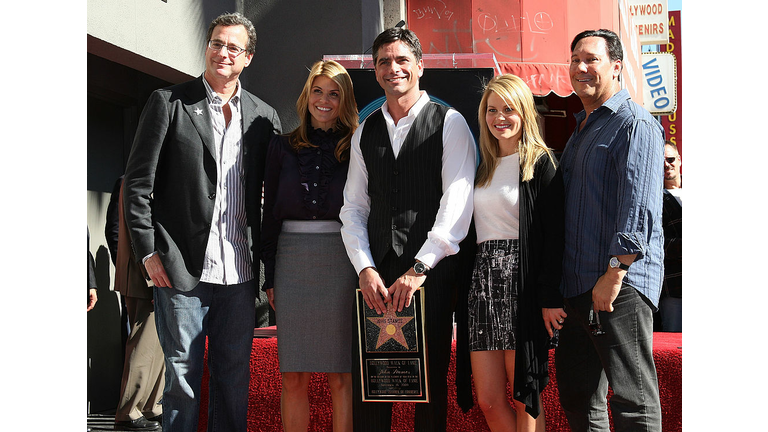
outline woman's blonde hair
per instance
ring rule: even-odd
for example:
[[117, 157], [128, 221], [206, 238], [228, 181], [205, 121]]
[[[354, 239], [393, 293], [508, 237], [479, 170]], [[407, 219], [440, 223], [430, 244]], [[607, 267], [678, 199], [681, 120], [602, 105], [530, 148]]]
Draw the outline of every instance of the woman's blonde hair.
[[485, 120], [489, 96], [492, 92], [497, 94], [508, 106], [519, 113], [522, 123], [522, 134], [518, 149], [522, 181], [528, 181], [533, 178], [534, 165], [541, 156], [546, 154], [555, 165], [554, 157], [551, 151], [546, 145], [539, 131], [538, 115], [532, 93], [530, 89], [521, 78], [510, 74], [506, 74], [495, 77], [489, 81], [485, 88], [478, 111], [478, 118], [480, 133], [479, 143], [481, 160], [476, 174], [475, 185], [479, 187], [485, 187], [490, 183], [499, 161], [499, 143], [490, 131]]
[[315, 78], [319, 76], [324, 76], [335, 82], [339, 87], [340, 96], [339, 115], [334, 129], [344, 134], [336, 146], [335, 155], [339, 162], [347, 159], [352, 136], [359, 124], [358, 112], [354, 95], [352, 80], [345, 68], [335, 61], [330, 60], [326, 61], [318, 61], [311, 67], [308, 78], [296, 103], [297, 112], [300, 120], [299, 126], [289, 134], [291, 144], [297, 151], [301, 148], [312, 147], [317, 147], [309, 142], [308, 133], [311, 126], [311, 115], [308, 108], [308, 102]]

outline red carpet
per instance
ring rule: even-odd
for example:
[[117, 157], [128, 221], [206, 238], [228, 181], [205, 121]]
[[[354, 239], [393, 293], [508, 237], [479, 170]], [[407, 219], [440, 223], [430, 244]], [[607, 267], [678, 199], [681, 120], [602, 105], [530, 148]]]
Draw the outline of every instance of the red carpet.
[[[264, 432], [281, 431], [280, 406], [280, 378], [278, 367], [276, 339], [254, 339], [251, 360], [252, 379], [250, 388], [248, 428], [250, 432]], [[654, 333], [654, 352], [660, 389], [664, 432], [682, 431], [682, 333]], [[323, 376], [314, 373], [310, 385], [311, 421], [310, 432], [332, 432], [330, 392]], [[465, 415], [455, 402], [455, 386], [453, 382], [455, 363], [452, 358], [449, 374], [449, 380], [448, 431], [489, 431], [481, 410], [476, 406]], [[550, 383], [542, 394], [542, 400], [545, 407], [547, 431], [570, 431], [567, 421], [559, 405], [554, 369], [554, 352], [550, 350]], [[395, 404], [392, 432], [412, 432], [414, 404]], [[203, 383], [199, 432], [206, 431], [208, 396], [207, 367]]]

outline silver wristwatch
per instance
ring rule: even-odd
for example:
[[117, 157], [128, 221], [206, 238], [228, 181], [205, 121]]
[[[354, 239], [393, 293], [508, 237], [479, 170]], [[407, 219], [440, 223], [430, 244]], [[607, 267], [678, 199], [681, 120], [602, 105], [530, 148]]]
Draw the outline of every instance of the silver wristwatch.
[[612, 256], [609, 262], [609, 266], [612, 268], [618, 268], [622, 270], [628, 271], [630, 267], [629, 265], [624, 264], [619, 261], [617, 257], [613, 257]]
[[415, 273], [419, 276], [426, 275], [429, 271], [429, 270], [425, 264], [421, 262], [417, 261], [412, 267]]

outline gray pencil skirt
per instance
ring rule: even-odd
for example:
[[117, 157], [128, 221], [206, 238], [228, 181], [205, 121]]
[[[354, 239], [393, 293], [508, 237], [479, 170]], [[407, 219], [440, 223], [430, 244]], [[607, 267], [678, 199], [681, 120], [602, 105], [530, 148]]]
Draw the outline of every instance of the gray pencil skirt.
[[352, 325], [349, 321], [354, 313], [355, 290], [358, 285], [356, 272], [348, 259], [339, 230], [341, 225], [334, 221], [284, 221], [277, 248], [275, 274], [275, 300], [279, 364], [281, 372], [320, 372], [343, 373], [351, 372]]

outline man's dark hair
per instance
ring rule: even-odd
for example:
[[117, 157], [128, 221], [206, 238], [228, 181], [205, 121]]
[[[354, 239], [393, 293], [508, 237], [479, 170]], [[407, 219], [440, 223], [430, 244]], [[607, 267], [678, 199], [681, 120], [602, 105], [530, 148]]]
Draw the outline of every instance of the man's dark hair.
[[399, 27], [395, 27], [386, 30], [379, 34], [374, 41], [372, 49], [373, 62], [375, 66], [378, 56], [378, 51], [383, 45], [398, 41], [402, 41], [409, 47], [417, 62], [422, 59], [422, 50], [420, 42], [415, 33], [410, 30]]
[[570, 46], [571, 52], [573, 52], [578, 42], [587, 37], [600, 37], [605, 40], [610, 60], [614, 61], [618, 60], [623, 62], [623, 51], [621, 41], [617, 34], [612, 31], [604, 29], [598, 30], [587, 30], [582, 32], [575, 36]]
[[253, 54], [255, 51], [257, 36], [255, 28], [249, 19], [240, 13], [237, 12], [233, 13], [227, 13], [219, 16], [211, 22], [208, 29], [206, 41], [210, 41], [214, 28], [219, 25], [227, 27], [241, 25], [245, 27], [248, 37], [248, 43], [245, 49], [248, 54]]

